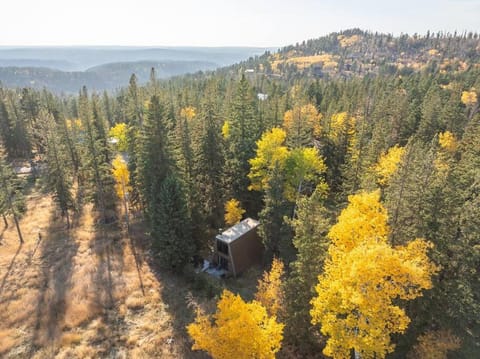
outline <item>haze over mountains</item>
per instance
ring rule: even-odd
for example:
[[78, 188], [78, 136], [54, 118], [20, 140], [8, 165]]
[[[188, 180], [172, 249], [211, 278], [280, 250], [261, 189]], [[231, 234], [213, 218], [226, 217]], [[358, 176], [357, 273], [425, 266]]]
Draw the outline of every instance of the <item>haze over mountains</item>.
[[160, 48], [130, 47], [111, 47], [0, 47], [0, 82], [6, 87], [21, 87], [46, 88], [57, 93], [64, 92], [68, 93], [76, 92], [84, 85], [93, 90], [112, 90], [124, 85], [132, 73], [136, 74], [140, 83], [147, 81], [152, 67], [156, 69], [157, 77], [162, 78], [200, 71], [212, 70], [218, 67], [225, 66], [265, 52], [268, 48], [242, 47], [220, 47], [216, 48], [202, 47], [164, 47]]

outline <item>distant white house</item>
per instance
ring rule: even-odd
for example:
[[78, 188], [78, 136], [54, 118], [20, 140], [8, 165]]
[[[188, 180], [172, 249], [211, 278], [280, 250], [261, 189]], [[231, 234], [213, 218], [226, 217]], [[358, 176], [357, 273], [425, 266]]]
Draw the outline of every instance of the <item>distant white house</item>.
[[257, 96], [258, 100], [263, 101], [267, 100], [268, 98], [268, 94], [260, 93], [258, 93]]

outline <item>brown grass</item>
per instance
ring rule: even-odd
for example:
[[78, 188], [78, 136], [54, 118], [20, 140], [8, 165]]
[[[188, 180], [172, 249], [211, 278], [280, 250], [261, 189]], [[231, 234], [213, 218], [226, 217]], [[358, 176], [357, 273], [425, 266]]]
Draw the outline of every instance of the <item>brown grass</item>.
[[[203, 358], [201, 354], [192, 352], [184, 327], [191, 319], [192, 313], [182, 301], [187, 292], [184, 285], [167, 275], [168, 284], [164, 283], [156, 268], [151, 267], [147, 252], [142, 249], [144, 225], [133, 226], [133, 240], [127, 237], [120, 227], [110, 226], [104, 230], [95, 225], [91, 205], [84, 206], [81, 217], [75, 219], [76, 226], [68, 232], [50, 196], [34, 192], [27, 199], [27, 211], [20, 223], [26, 242], [20, 247], [13, 223], [4, 231], [0, 251], [0, 358], [105, 358], [109, 357], [154, 358]], [[0, 234], [4, 223], [0, 221]], [[38, 241], [39, 231], [42, 239]]]
[[16, 335], [14, 330], [10, 330], [6, 329], [8, 330], [0, 330], [0, 355], [5, 353], [9, 351], [11, 349], [17, 344], [17, 340], [15, 339]]
[[78, 333], [64, 333], [62, 336], [60, 343], [61, 346], [70, 346], [79, 344], [82, 340], [82, 335]]
[[126, 299], [125, 303], [127, 308], [131, 310], [136, 310], [143, 309], [145, 305], [146, 300], [142, 293], [137, 291], [133, 293]]

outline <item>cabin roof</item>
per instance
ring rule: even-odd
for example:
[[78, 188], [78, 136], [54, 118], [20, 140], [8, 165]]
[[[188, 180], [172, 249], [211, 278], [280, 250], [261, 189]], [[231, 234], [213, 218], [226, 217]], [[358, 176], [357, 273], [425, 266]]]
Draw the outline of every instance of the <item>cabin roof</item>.
[[226, 230], [220, 234], [216, 236], [216, 239], [220, 240], [226, 243], [230, 243], [241, 237], [241, 236], [254, 229], [259, 225], [259, 222], [251, 218], [247, 218], [242, 221]]

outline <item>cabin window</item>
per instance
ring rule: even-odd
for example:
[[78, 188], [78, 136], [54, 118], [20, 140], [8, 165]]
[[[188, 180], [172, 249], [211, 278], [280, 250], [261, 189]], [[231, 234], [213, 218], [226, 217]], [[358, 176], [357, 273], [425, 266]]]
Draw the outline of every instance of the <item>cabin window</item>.
[[219, 257], [219, 266], [220, 268], [228, 271], [229, 270], [228, 261], [227, 259], [223, 257]]
[[229, 253], [228, 249], [228, 245], [225, 243], [221, 241], [217, 241], [217, 248], [218, 252], [222, 253], [223, 254], [228, 255]]

